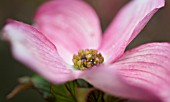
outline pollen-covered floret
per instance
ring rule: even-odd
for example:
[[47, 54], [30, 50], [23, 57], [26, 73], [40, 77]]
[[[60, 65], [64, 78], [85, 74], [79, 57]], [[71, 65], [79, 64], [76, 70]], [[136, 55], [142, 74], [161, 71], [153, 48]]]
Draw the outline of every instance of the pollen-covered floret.
[[78, 55], [75, 55], [74, 53], [73, 57], [72, 62], [73, 60], [74, 66], [75, 68], [81, 70], [85, 70], [89, 68], [93, 67], [100, 64], [104, 62], [104, 58], [101, 53], [98, 53], [98, 51], [93, 49], [88, 49], [84, 50], [80, 50], [78, 51]]

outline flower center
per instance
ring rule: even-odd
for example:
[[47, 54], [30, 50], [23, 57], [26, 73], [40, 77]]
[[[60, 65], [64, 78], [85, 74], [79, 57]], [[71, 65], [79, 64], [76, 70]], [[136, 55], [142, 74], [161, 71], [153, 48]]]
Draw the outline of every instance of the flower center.
[[73, 57], [72, 62], [73, 60], [74, 66], [75, 68], [79, 70], [83, 70], [83, 71], [87, 69], [98, 65], [104, 62], [104, 58], [101, 53], [98, 53], [98, 51], [94, 49], [88, 49], [84, 50], [80, 50], [78, 51], [78, 55], [75, 55], [74, 53]]

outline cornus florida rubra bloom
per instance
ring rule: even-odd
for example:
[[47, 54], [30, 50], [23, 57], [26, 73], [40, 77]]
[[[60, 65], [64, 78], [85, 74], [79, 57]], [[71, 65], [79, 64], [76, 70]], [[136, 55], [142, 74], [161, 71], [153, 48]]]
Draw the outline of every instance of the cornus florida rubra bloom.
[[136, 99], [147, 100], [157, 102], [157, 101], [170, 102], [170, 81], [169, 77], [170, 71], [170, 57], [169, 59], [170, 51], [170, 43], [151, 43], [143, 45], [126, 52], [124, 52], [126, 47], [137, 35], [156, 11], [164, 5], [164, 0], [134, 0], [129, 3], [122, 9], [111, 23], [102, 36], [99, 20], [94, 10], [87, 4], [80, 0], [53, 0], [55, 1], [50, 1], [42, 5], [37, 12], [34, 19], [36, 25], [32, 26], [10, 19], [4, 29], [4, 37], [12, 43], [12, 50], [15, 58], [29, 66], [30, 68], [38, 73], [48, 80], [53, 83], [58, 84], [77, 79], [84, 79], [97, 88], [112, 95]]

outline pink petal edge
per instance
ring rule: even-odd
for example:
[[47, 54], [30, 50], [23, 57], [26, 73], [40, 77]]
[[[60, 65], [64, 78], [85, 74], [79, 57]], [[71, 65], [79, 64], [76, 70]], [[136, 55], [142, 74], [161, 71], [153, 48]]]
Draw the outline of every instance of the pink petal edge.
[[[151, 100], [149, 102], [153, 99], [158, 100], [157, 96], [156, 96], [147, 90], [143, 88], [138, 87], [133, 85], [128, 84], [118, 73], [119, 73], [117, 69], [120, 67], [116, 65], [102, 65], [98, 67], [97, 67], [87, 71], [87, 72], [84, 73], [79, 77], [85, 80], [91, 84], [96, 88], [114, 96], [122, 97], [125, 98], [130, 99], [134, 99], [139, 100], [137, 99], [145, 100], [149, 100], [151, 97]], [[155, 102], [154, 100], [153, 102]]]
[[170, 102], [170, 81], [169, 77], [170, 73], [170, 56], [169, 58], [170, 52], [170, 43], [148, 43], [128, 51], [116, 62], [111, 65], [104, 65], [93, 69], [88, 71], [81, 76], [84, 79], [96, 87], [112, 95], [128, 98], [153, 102]]
[[12, 20], [8, 20], [8, 21], [5, 27], [4, 28], [4, 34], [3, 32], [4, 39], [9, 40], [11, 43], [12, 47], [12, 51], [15, 58], [20, 61], [29, 66], [30, 68], [38, 73], [53, 83], [58, 84], [60, 84], [70, 80], [74, 80], [81, 72], [79, 71], [75, 71], [71, 69], [72, 67], [67, 65], [60, 56], [59, 56], [56, 48], [44, 35], [34, 28], [26, 24], [16, 21]]
[[144, 27], [156, 11], [160, 8], [164, 6], [164, 0], [134, 0], [129, 3], [120, 11], [116, 17], [112, 22], [109, 27], [105, 32], [104, 37], [102, 41], [102, 45], [100, 48], [100, 49], [105, 55], [108, 61], [111, 62], [116, 61], [116, 59], [120, 57], [123, 53], [128, 44], [135, 38]]
[[[78, 52], [78, 50], [83, 49], [89, 49], [91, 48], [98, 49], [101, 39], [101, 32], [100, 23], [98, 17], [95, 12], [91, 7], [81, 0], [58, 0], [54, 1], [51, 1], [44, 4], [39, 8], [35, 16], [35, 24], [37, 28], [45, 34], [50, 41], [54, 43], [57, 48], [59, 53], [66, 61], [67, 62], [71, 64], [72, 62], [72, 56]], [[74, 6], [77, 5], [79, 6]]]
[[[115, 64], [119, 66], [120, 66], [119, 69], [121, 75], [130, 85], [134, 85], [134, 86], [146, 89], [157, 96], [161, 101], [162, 102], [170, 102], [170, 78], [169, 80], [170, 72], [170, 56], [169, 58], [170, 52], [170, 43], [148, 43], [150, 44], [145, 44], [136, 48], [126, 52]], [[138, 96], [140, 97], [138, 98], [142, 97], [143, 94], [142, 94]]]

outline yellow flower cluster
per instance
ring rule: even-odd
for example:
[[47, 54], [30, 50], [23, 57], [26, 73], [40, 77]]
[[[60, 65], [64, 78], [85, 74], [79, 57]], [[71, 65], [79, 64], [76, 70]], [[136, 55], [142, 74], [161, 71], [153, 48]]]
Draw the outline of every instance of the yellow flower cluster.
[[73, 60], [74, 66], [75, 68], [80, 70], [84, 70], [83, 71], [87, 69], [95, 66], [100, 64], [104, 62], [104, 58], [101, 53], [98, 53], [98, 51], [93, 49], [87, 49], [85, 50], [80, 50], [78, 51], [78, 55], [75, 55], [74, 53], [73, 57], [72, 62]]

